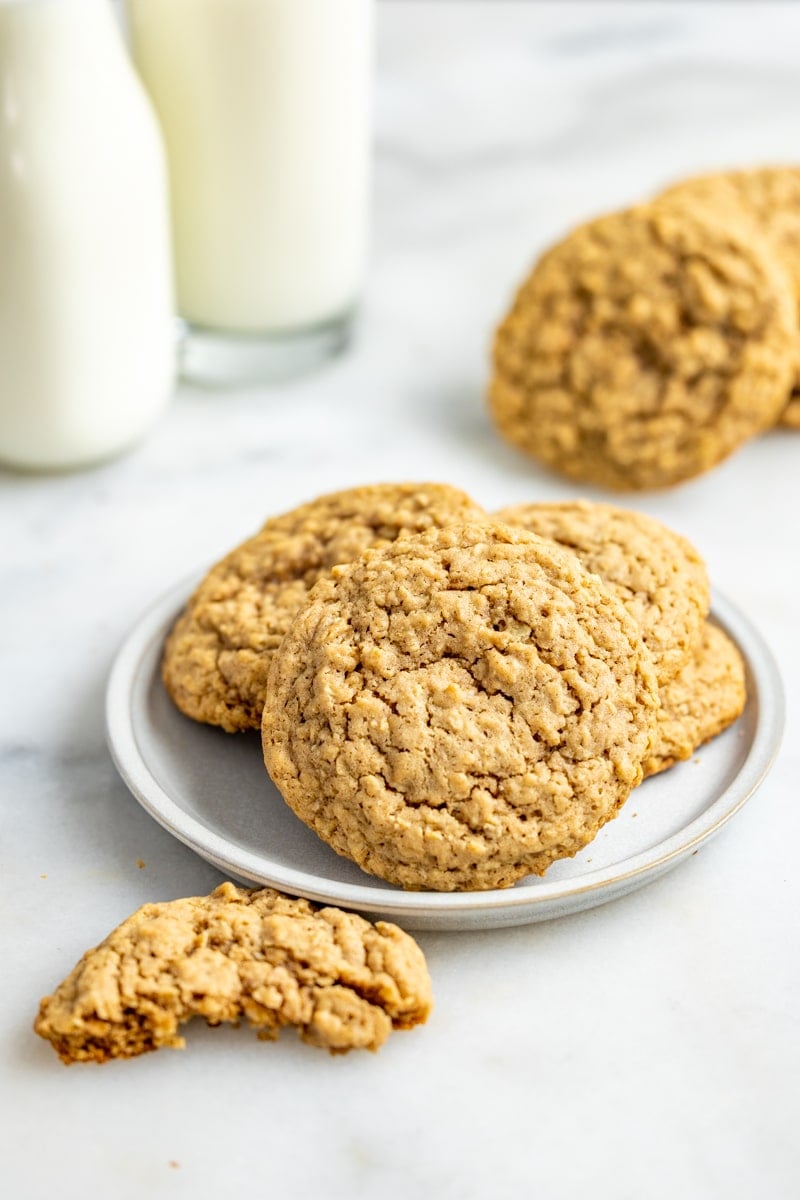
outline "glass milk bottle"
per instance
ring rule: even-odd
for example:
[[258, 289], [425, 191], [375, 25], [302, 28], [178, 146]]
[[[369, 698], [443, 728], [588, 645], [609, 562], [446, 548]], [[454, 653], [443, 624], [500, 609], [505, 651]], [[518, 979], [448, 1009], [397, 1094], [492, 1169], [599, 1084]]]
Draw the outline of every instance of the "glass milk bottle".
[[289, 373], [310, 365], [345, 343], [363, 281], [367, 240], [373, 0], [126, 0], [132, 53], [162, 123], [170, 166], [179, 313], [188, 325], [183, 372], [208, 383]]
[[0, 462], [27, 469], [64, 469], [91, 463], [121, 451], [143, 435], [168, 399], [172, 384], [175, 339], [165, 170], [159, 133], [150, 106], [131, 68], [112, 11], [106, 0], [0, 0], [0, 427]]

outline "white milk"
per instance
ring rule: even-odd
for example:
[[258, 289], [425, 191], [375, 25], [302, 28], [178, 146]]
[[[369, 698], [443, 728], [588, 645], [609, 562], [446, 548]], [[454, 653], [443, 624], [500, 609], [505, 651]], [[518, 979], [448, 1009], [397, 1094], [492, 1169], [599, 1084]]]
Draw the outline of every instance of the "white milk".
[[162, 122], [170, 164], [179, 312], [194, 325], [234, 333], [279, 333], [306, 328], [348, 313], [358, 296], [364, 272], [368, 211], [372, 0], [127, 0], [132, 53]]
[[166, 185], [162, 146], [151, 108], [129, 63], [109, 5], [103, 0], [14, 0], [0, 4], [0, 460], [16, 466], [50, 469], [81, 465], [119, 452], [143, 434], [169, 397], [173, 375], [174, 326]]

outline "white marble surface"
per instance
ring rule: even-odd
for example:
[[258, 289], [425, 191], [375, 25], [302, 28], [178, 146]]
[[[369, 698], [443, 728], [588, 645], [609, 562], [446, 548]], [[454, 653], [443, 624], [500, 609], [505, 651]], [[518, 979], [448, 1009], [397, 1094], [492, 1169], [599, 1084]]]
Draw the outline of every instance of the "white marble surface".
[[187, 1051], [106, 1066], [64, 1069], [29, 1029], [37, 1003], [85, 949], [143, 901], [207, 891], [220, 877], [144, 815], [116, 776], [103, 743], [102, 696], [109, 663], [125, 631], [152, 597], [250, 531], [263, 516], [329, 488], [400, 477], [439, 478], [465, 486], [487, 505], [574, 493], [497, 441], [483, 411], [488, 336], [512, 286], [540, 246], [575, 220], [635, 198], [678, 173], [711, 166], [800, 157], [800, 8], [796, 4], [381, 3], [375, 245], [360, 338], [352, 353], [313, 378], [281, 388], [212, 395], [184, 389], [157, 432], [131, 456], [92, 472], [51, 478], [2, 475], [2, 721], [0, 728], [3, 973], [0, 1186], [7, 1197], [208, 1197], [241, 1191], [284, 1199], [537, 1196], [540, 1200], [793, 1197], [800, 1194], [798, 997], [800, 650], [797, 616], [800, 435], [772, 433], [707, 477], [669, 493], [637, 497], [634, 504], [685, 531], [705, 551], [716, 583], [747, 611], [779, 652], [788, 691], [789, 725], [781, 758], [760, 793], [718, 839], [672, 875], [613, 905], [549, 924], [476, 935], [421, 935], [435, 982], [437, 1009], [426, 1029], [393, 1038], [379, 1055], [331, 1059], [286, 1037], [276, 1046], [261, 1045], [246, 1030], [192, 1028]]

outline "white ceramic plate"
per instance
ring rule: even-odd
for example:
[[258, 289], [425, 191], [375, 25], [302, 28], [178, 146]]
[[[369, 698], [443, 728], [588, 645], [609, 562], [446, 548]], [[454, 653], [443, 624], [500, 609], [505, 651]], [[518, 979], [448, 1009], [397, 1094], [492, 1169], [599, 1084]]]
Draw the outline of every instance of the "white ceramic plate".
[[112, 670], [107, 691], [107, 737], [117, 769], [138, 801], [166, 829], [228, 875], [247, 882], [273, 886], [293, 894], [385, 917], [411, 929], [463, 929], [496, 927], [545, 920], [599, 905], [649, 883], [682, 861], [719, 830], [744, 805], [764, 779], [778, 751], [785, 707], [776, 663], [756, 630], [730, 603], [715, 595], [713, 618], [738, 644], [748, 666], [748, 702], [741, 720], [686, 762], [636, 788], [618, 817], [602, 829], [596, 839], [575, 858], [553, 864], [543, 879], [530, 877], [510, 889], [467, 893], [406, 892], [368, 875], [325, 845], [292, 814], [264, 771], [258, 733], [233, 735], [188, 720], [174, 708], [159, 679], [159, 662], [164, 638], [190, 589], [182, 583], [146, 612], [123, 644]]

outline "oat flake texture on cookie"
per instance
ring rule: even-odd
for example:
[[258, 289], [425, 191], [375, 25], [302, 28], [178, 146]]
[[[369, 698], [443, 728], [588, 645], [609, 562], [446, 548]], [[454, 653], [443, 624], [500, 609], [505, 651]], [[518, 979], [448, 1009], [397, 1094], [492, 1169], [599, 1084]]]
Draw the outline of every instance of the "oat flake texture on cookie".
[[746, 700], [746, 674], [743, 659], [737, 647], [719, 627], [707, 620], [692, 657], [675, 678], [662, 687], [653, 744], [644, 761], [645, 776], [649, 776], [664, 771], [676, 763], [687, 759], [702, 745], [722, 732], [742, 714]]
[[[737, 208], [755, 222], [789, 276], [794, 291], [800, 329], [800, 169], [784, 165], [723, 172], [690, 178], [672, 185], [661, 194], [666, 198], [699, 201], [718, 209], [722, 207]], [[796, 364], [794, 390], [780, 416], [780, 424], [788, 428], [800, 429], [800, 355]]]
[[745, 213], [669, 198], [603, 217], [579, 228], [543, 256], [521, 288], [496, 334], [489, 404], [497, 428], [511, 443], [570, 477], [625, 491], [673, 485], [712, 468], [748, 439], [774, 425], [787, 403], [796, 365], [797, 322], [793, 288], [767, 240]]
[[270, 659], [314, 583], [336, 565], [351, 561], [369, 547], [386, 545], [405, 533], [416, 533], [458, 521], [481, 518], [484, 511], [463, 492], [449, 485], [436, 483], [391, 483], [359, 487], [328, 494], [267, 521], [263, 528], [215, 565], [196, 589], [167, 639], [162, 666], [163, 681], [173, 701], [186, 716], [233, 732], [260, 727]]
[[787, 166], [773, 166], [719, 172], [688, 178], [671, 185], [661, 193], [661, 197], [702, 203], [713, 208], [738, 208], [756, 223], [787, 271], [800, 308], [800, 168]]
[[423, 953], [411, 936], [386, 921], [373, 924], [355, 914], [287, 897], [271, 889], [248, 890], [225, 882], [210, 895], [145, 905], [115, 929], [101, 944], [88, 951], [54, 993], [42, 1000], [34, 1029], [51, 1044], [65, 1063], [128, 1058], [163, 1047], [183, 1047], [180, 1026], [197, 1016], [212, 1025], [244, 1019], [267, 1041], [277, 1037], [282, 1027], [295, 1026], [303, 1040], [338, 1054], [356, 1048], [377, 1050], [393, 1028], [406, 1029], [425, 1021], [431, 1008], [431, 984]]
[[688, 541], [650, 516], [609, 505], [577, 500], [557, 503], [526, 504], [507, 507], [494, 514], [496, 520], [523, 528], [554, 541], [575, 553], [587, 569], [597, 574], [625, 606], [640, 627], [644, 641], [651, 654], [659, 685], [673, 678], [694, 653], [710, 603], [710, 586], [704, 560]]
[[640, 779], [657, 703], [656, 675], [637, 626], [618, 599], [569, 552], [526, 531], [490, 523], [452, 527], [398, 540], [319, 581], [272, 661], [262, 732], [266, 768], [293, 811], [335, 850], [381, 878], [414, 889], [463, 890], [503, 887], [581, 849], [616, 812]]

